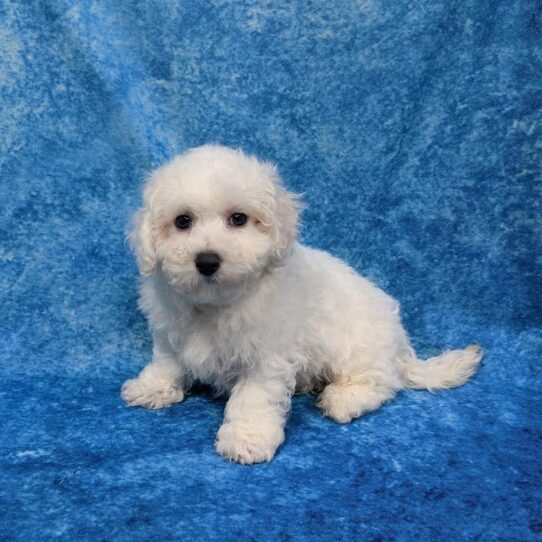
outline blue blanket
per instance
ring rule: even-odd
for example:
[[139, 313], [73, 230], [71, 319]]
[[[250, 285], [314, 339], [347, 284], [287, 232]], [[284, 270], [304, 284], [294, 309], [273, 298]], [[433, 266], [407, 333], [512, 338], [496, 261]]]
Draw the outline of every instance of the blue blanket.
[[[7, 0], [0, 2], [0, 540], [347, 540], [542, 540], [541, 450], [542, 266], [541, 180], [542, 157], [542, 11], [537, 0], [490, 0], [226, 1]], [[441, 393], [403, 392], [390, 404], [344, 427], [322, 417], [311, 396], [295, 397], [287, 428], [287, 440], [272, 463], [249, 467], [228, 463], [213, 452], [213, 438], [220, 424], [224, 402], [201, 390], [168, 410], [127, 409], [118, 395], [121, 382], [137, 373], [149, 359], [151, 346], [147, 325], [137, 308], [137, 272], [123, 236], [128, 220], [140, 201], [139, 187], [150, 170], [180, 151], [210, 141], [241, 148], [278, 163], [287, 186], [305, 194], [302, 236], [304, 243], [333, 252], [401, 301], [404, 322], [421, 357], [475, 342], [486, 348], [485, 362], [476, 377], [462, 388]]]

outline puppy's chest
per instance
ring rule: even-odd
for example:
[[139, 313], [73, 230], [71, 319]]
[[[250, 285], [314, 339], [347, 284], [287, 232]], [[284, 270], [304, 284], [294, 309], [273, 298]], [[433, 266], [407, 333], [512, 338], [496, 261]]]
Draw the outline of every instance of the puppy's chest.
[[221, 374], [227, 372], [238, 372], [242, 367], [256, 362], [261, 353], [263, 340], [261, 330], [251, 328], [250, 324], [241, 318], [226, 314], [220, 315], [199, 313], [196, 309], [191, 317], [187, 319], [181, 329], [178, 344], [181, 360], [193, 372], [196, 377], [205, 379], [206, 374]]

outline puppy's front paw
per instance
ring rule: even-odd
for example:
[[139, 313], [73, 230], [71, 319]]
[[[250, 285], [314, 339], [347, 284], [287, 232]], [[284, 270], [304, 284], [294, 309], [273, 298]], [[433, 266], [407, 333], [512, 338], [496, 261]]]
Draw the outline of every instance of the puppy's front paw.
[[284, 432], [282, 427], [275, 425], [264, 427], [241, 422], [229, 422], [223, 424], [218, 432], [215, 447], [216, 451], [225, 458], [246, 465], [270, 461], [273, 457], [277, 448], [284, 441]]
[[181, 402], [184, 397], [183, 390], [167, 381], [155, 381], [150, 382], [140, 378], [128, 380], [123, 384], [121, 391], [121, 396], [128, 406], [139, 406], [153, 409], [157, 409], [167, 407], [174, 403]]

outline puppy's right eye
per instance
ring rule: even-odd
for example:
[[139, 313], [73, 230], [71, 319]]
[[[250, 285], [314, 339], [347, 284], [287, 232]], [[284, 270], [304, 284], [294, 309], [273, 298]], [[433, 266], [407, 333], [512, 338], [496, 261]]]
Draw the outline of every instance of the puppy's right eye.
[[182, 214], [184, 215], [178, 215], [175, 219], [174, 223], [175, 223], [176, 228], [181, 229], [185, 229], [189, 228], [192, 220], [190, 216], [186, 215]]

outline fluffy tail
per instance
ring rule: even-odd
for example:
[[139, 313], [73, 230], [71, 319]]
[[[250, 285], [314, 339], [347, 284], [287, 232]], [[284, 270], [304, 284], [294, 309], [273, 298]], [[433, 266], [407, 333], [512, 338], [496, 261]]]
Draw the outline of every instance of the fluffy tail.
[[475, 372], [483, 356], [483, 351], [478, 345], [472, 345], [460, 350], [446, 351], [440, 355], [429, 359], [425, 362], [417, 359], [413, 350], [408, 358], [403, 360], [402, 371], [402, 376], [406, 387], [413, 389], [422, 389], [431, 391], [456, 387], [465, 383]]

